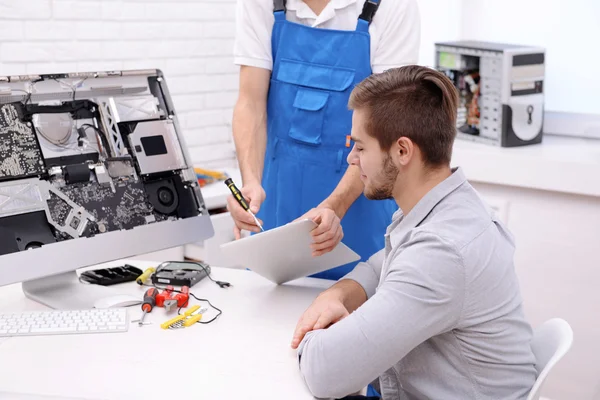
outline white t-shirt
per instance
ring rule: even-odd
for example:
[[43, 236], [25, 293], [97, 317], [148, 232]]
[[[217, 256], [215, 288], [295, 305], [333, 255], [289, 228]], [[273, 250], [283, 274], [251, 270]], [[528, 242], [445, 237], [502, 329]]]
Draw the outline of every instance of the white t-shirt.
[[[382, 0], [369, 29], [371, 40], [371, 66], [374, 73], [379, 73], [391, 68], [417, 63], [420, 43], [420, 17], [416, 0]], [[274, 23], [273, 0], [238, 0], [236, 16], [236, 37], [234, 49], [234, 62], [238, 65], [252, 66], [272, 70], [271, 35]], [[302, 0], [288, 0], [286, 17], [288, 21], [324, 29], [355, 30], [359, 16], [366, 0], [331, 0], [318, 17]]]

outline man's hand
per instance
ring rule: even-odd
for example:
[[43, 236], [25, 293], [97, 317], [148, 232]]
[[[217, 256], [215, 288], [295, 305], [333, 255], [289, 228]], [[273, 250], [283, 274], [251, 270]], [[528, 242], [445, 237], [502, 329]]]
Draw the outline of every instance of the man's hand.
[[[236, 240], [241, 238], [241, 230], [245, 230], [255, 232], [260, 232], [260, 228], [256, 224], [253, 217], [248, 212], [243, 209], [232, 195], [230, 195], [227, 200], [227, 207], [235, 223], [234, 232]], [[240, 189], [241, 193], [248, 202], [251, 211], [256, 215], [260, 208], [266, 197], [265, 191], [259, 183], [255, 183], [246, 185]], [[261, 226], [263, 222], [259, 219]]]
[[336, 214], [333, 209], [325, 206], [321, 206], [312, 209], [301, 217], [298, 219], [310, 219], [319, 225], [311, 232], [313, 243], [311, 246], [313, 252], [312, 255], [316, 257], [331, 251], [340, 243], [344, 235], [340, 219]]
[[309, 308], [304, 313], [298, 322], [295, 330], [291, 345], [292, 349], [297, 349], [303, 338], [308, 332], [313, 330], [324, 329], [350, 315], [348, 311], [335, 291], [326, 291], [319, 295]]

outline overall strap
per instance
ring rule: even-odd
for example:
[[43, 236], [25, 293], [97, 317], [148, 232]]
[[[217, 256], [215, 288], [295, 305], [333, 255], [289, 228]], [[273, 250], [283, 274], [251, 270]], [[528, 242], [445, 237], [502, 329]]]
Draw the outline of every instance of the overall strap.
[[278, 20], [285, 20], [286, 18], [286, 10], [287, 12], [286, 5], [286, 0], [273, 0], [274, 10], [275, 19]]
[[357, 30], [364, 31], [368, 31], [368, 28], [372, 21], [375, 15], [382, 0], [367, 0], [364, 4], [362, 12], [359, 17], [357, 26]]

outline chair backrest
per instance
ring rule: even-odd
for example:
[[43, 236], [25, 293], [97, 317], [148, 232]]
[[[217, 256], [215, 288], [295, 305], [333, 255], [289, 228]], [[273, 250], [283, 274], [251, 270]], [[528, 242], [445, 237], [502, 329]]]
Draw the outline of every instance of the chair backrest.
[[541, 393], [541, 388], [547, 376], [552, 368], [570, 349], [573, 341], [573, 332], [570, 326], [565, 320], [558, 318], [553, 318], [545, 322], [535, 330], [531, 346], [536, 359], [536, 368], [538, 377], [527, 399], [528, 400], [539, 400]]

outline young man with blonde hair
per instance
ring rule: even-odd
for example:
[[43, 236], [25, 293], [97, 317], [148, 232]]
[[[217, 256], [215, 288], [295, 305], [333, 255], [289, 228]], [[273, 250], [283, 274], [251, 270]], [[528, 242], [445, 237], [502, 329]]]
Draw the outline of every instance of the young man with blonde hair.
[[354, 110], [352, 132], [354, 146], [348, 158], [349, 163], [359, 167], [366, 197], [373, 200], [394, 199], [399, 208], [385, 234], [385, 248], [363, 263], [318, 297], [300, 319], [291, 345], [298, 349], [301, 371], [311, 392], [317, 397], [342, 397], [357, 392], [378, 378], [383, 399], [525, 399], [536, 379], [535, 360], [530, 347], [532, 331], [523, 314], [522, 301], [513, 262], [514, 243], [511, 235], [482, 201], [461, 170], [450, 166], [456, 121], [457, 93], [450, 80], [440, 72], [422, 66], [407, 66], [368, 77], [353, 90], [349, 105]]

